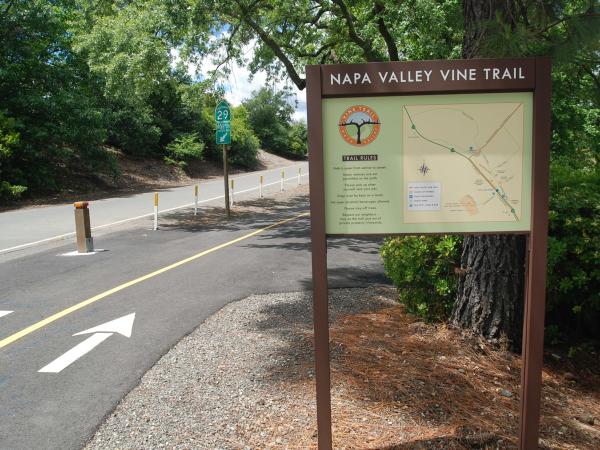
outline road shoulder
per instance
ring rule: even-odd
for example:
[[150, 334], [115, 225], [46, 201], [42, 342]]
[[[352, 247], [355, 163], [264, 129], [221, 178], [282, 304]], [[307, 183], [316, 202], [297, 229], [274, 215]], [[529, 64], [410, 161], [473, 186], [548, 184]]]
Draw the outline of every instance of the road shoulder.
[[[226, 306], [203, 323], [192, 333], [183, 339], [145, 374], [139, 385], [124, 398], [87, 445], [85, 449], [180, 448], [264, 448], [272, 446], [288, 446], [313, 435], [316, 421], [313, 390], [305, 388], [306, 383], [312, 384], [313, 372], [311, 335], [312, 325], [312, 299], [308, 292], [255, 295]], [[388, 287], [377, 286], [372, 288], [336, 289], [331, 291], [330, 300], [332, 320], [344, 315], [379, 309], [392, 304]], [[292, 405], [306, 414], [290, 418], [286, 411]]]

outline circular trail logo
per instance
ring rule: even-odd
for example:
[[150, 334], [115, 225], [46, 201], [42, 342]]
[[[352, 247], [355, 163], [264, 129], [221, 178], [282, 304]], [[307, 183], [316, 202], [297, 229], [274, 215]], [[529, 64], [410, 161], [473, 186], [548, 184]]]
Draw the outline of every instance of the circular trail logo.
[[346, 109], [340, 118], [338, 125], [340, 134], [345, 141], [352, 145], [361, 147], [369, 144], [375, 140], [379, 133], [381, 125], [379, 118], [376, 112], [368, 106], [362, 105], [355, 105]]

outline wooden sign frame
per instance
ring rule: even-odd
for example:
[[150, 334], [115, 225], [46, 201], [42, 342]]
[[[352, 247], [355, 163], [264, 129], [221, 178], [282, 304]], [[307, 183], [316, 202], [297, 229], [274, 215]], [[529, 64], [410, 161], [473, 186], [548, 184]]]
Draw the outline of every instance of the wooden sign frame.
[[[451, 60], [396, 62], [338, 65], [312, 65], [306, 67], [308, 140], [310, 176], [310, 196], [314, 325], [316, 393], [317, 404], [318, 448], [324, 450], [332, 449], [328, 302], [326, 213], [323, 146], [323, 124], [322, 99], [344, 97], [507, 92], [533, 92], [533, 121], [531, 219], [530, 232], [520, 233], [527, 235], [526, 290], [524, 314], [521, 377], [519, 433], [519, 448], [523, 450], [538, 449], [543, 356], [548, 224], [550, 127], [551, 63], [549, 58]], [[378, 81], [378, 72], [385, 71], [405, 72], [423, 70], [439, 71], [453, 69], [482, 71], [492, 67], [500, 70], [520, 68], [519, 76], [511, 79], [483, 78], [450, 81], [432, 77], [425, 82], [386, 84]], [[353, 76], [347, 84], [330, 82], [342, 78], [342, 74], [368, 74], [370, 83], [353, 83]]]

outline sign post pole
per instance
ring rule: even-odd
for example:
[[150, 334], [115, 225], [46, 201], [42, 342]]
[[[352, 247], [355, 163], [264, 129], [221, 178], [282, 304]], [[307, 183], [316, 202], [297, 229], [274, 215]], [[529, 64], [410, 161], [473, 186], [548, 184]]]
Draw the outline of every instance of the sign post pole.
[[533, 176], [532, 217], [531, 231], [528, 241], [527, 281], [523, 331], [519, 437], [519, 450], [538, 449], [542, 378], [546, 281], [549, 190], [549, 167], [551, 108], [550, 110], [551, 70], [550, 60], [546, 58], [536, 58], [533, 135], [534, 143], [532, 175]]
[[226, 213], [228, 218], [230, 218], [230, 209], [229, 186], [229, 174], [227, 149], [228, 145], [223, 145], [222, 148], [223, 156], [224, 178], [224, 193]]
[[231, 109], [229, 104], [224, 99], [218, 103], [215, 109], [216, 133], [215, 139], [217, 145], [222, 145], [224, 178], [224, 194], [225, 206], [228, 218], [230, 218], [229, 180], [228, 159], [228, 147], [231, 143]]
[[313, 296], [315, 370], [317, 411], [318, 447], [321, 450], [332, 450], [332, 445], [330, 374], [329, 345], [327, 258], [327, 243], [325, 225], [325, 204], [322, 123], [321, 94], [321, 75], [319, 66], [307, 66], [307, 116], [310, 171], [311, 243]]

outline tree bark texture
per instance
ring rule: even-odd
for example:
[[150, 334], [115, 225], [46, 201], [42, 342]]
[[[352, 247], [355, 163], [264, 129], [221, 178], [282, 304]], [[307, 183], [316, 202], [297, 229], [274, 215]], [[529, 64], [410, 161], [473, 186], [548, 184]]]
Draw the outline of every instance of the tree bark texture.
[[518, 345], [522, 332], [525, 245], [523, 237], [518, 235], [474, 235], [465, 237], [461, 261], [462, 275], [459, 281], [458, 294], [451, 316], [451, 323], [479, 334], [493, 342], [500, 342], [506, 339], [508, 343]]
[[[452, 324], [472, 331], [495, 343], [506, 337], [511, 348], [520, 349], [522, 329], [524, 289], [525, 255], [525, 237], [516, 235], [471, 235], [464, 238], [461, 267], [463, 275], [459, 282], [457, 297], [450, 319]], [[463, 57], [468, 59], [481, 56], [481, 52], [490, 31], [489, 23], [499, 17], [512, 24], [514, 16], [514, 2], [509, 0], [464, 0], [463, 11], [465, 33], [463, 41]]]
[[498, 16], [502, 18], [504, 23], [509, 23], [514, 26], [515, 20], [516, 6], [514, 0], [463, 0], [463, 10], [464, 30], [462, 54], [463, 58], [468, 59], [485, 56], [493, 56], [491, 55], [482, 55], [483, 45], [488, 38], [490, 33], [490, 25], [496, 20]]

